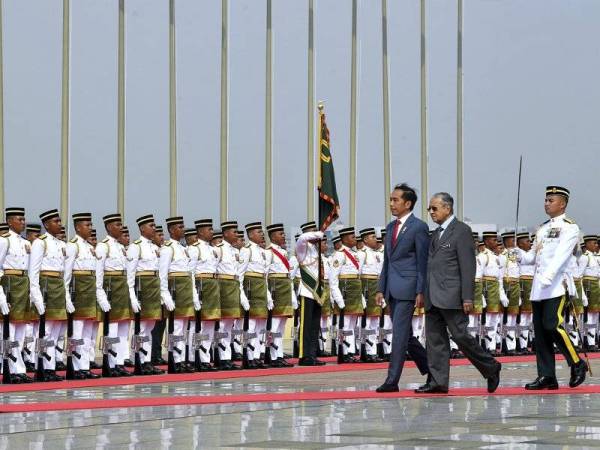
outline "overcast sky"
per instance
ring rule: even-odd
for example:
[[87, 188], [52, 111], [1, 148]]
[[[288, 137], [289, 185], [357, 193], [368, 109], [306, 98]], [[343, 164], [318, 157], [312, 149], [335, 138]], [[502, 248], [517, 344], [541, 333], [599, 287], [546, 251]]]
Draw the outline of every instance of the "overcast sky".
[[[543, 221], [544, 186], [557, 183], [571, 188], [570, 214], [587, 233], [600, 232], [597, 195], [600, 136], [600, 0], [465, 0], [464, 83], [465, 213], [473, 222], [496, 223], [500, 228], [514, 225], [518, 158], [524, 156], [521, 223], [533, 226]], [[5, 197], [7, 206], [25, 206], [30, 219], [60, 203], [61, 69], [62, 0], [5, 0], [3, 10], [5, 170]], [[101, 216], [116, 210], [117, 104], [117, 34], [118, 0], [75, 0], [71, 2], [71, 212], [92, 211], [99, 226]], [[126, 0], [126, 219], [131, 227], [138, 216], [152, 211], [161, 220], [169, 213], [168, 0]], [[179, 211], [190, 225], [195, 218], [219, 217], [220, 43], [221, 6], [219, 0], [177, 0], [177, 119]], [[229, 144], [229, 217], [244, 224], [264, 217], [265, 0], [230, 0]], [[296, 226], [306, 220], [307, 40], [308, 0], [275, 0], [273, 8], [274, 40], [274, 189], [273, 220]], [[381, 1], [360, 0], [358, 21], [360, 74], [358, 131], [357, 226], [384, 225], [381, 33]], [[419, 0], [388, 0], [391, 107], [392, 181], [420, 185]], [[316, 100], [325, 100], [343, 220], [347, 222], [349, 183], [351, 0], [316, 0]], [[429, 192], [456, 190], [456, 1], [428, 0]]]

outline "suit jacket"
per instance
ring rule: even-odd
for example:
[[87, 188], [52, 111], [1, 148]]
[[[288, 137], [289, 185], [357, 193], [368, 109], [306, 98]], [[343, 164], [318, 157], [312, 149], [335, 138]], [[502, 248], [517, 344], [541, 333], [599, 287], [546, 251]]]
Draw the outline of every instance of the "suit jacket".
[[436, 245], [435, 232], [431, 240], [429, 251], [427, 281], [426, 286], [425, 305], [427, 311], [433, 306], [442, 309], [462, 309], [464, 300], [473, 301], [476, 264], [475, 254], [471, 230], [469, 226], [455, 218], [447, 227]]
[[427, 265], [427, 254], [429, 246], [429, 230], [426, 223], [411, 214], [400, 231], [396, 244], [393, 248], [392, 242], [395, 220], [388, 224], [386, 230], [384, 253], [384, 259], [381, 273], [379, 278], [378, 291], [383, 293], [386, 299], [409, 300], [413, 302], [417, 293], [424, 293]]

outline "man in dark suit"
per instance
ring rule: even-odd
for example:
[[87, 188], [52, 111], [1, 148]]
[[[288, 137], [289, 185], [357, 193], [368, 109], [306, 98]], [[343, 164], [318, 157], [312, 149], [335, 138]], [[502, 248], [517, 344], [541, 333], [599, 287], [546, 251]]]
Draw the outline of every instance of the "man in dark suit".
[[432, 237], [429, 250], [427, 277], [425, 292], [426, 328], [426, 346], [431, 378], [427, 383], [416, 390], [417, 393], [448, 393], [450, 348], [448, 330], [460, 350], [487, 380], [488, 393], [494, 392], [498, 386], [501, 364], [485, 351], [467, 331], [468, 315], [473, 309], [474, 283], [476, 263], [471, 230], [469, 226], [456, 219], [453, 213], [453, 199], [448, 193], [439, 193], [434, 195], [430, 201], [428, 210], [433, 221], [439, 225]]
[[429, 246], [429, 234], [427, 224], [411, 214], [418, 199], [415, 190], [406, 184], [396, 185], [390, 196], [390, 210], [396, 219], [387, 225], [384, 252], [384, 260], [375, 301], [383, 306], [386, 302], [390, 305], [393, 330], [392, 335], [392, 351], [387, 377], [383, 385], [377, 388], [376, 392], [397, 392], [399, 382], [406, 356], [407, 350], [423, 375], [428, 373], [427, 357], [425, 349], [413, 335], [411, 326], [414, 309], [424, 306], [424, 289], [426, 276], [427, 254]]

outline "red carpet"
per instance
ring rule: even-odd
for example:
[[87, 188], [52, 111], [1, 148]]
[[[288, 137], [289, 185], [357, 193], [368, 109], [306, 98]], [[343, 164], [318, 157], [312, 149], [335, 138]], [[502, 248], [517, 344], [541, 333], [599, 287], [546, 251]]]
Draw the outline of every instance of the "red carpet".
[[[253, 377], [260, 377], [282, 375], [303, 375], [315, 373], [327, 373], [387, 369], [388, 363], [358, 364], [328, 364], [324, 366], [309, 367], [275, 368], [255, 370], [245, 370], [183, 374], [148, 376], [140, 376], [120, 378], [103, 378], [91, 380], [79, 380], [45, 383], [39, 383], [8, 385], [0, 385], [0, 393], [17, 392], [28, 392], [44, 390], [52, 390], [86, 388], [146, 384], [157, 384], [181, 382], [207, 381]], [[535, 356], [498, 357], [498, 361], [505, 364], [510, 363], [531, 363], [535, 362]], [[463, 358], [450, 360], [452, 366], [465, 366], [470, 365], [469, 361]], [[590, 359], [600, 359], [600, 353], [589, 354]], [[415, 364], [411, 361], [407, 361], [405, 367], [414, 368]], [[335, 357], [322, 359], [329, 362], [337, 361]], [[563, 360], [562, 355], [557, 355], [557, 360]], [[101, 370], [93, 370], [97, 373], [101, 373]], [[294, 363], [298, 360], [289, 360]]]
[[50, 411], [94, 409], [101, 408], [123, 408], [161, 406], [213, 404], [259, 402], [273, 403], [278, 402], [307, 401], [401, 398], [406, 399], [440, 397], [494, 396], [584, 394], [600, 394], [600, 385], [583, 385], [573, 389], [564, 387], [554, 391], [527, 391], [521, 387], [512, 387], [500, 388], [493, 394], [489, 394], [485, 388], [461, 388], [451, 389], [449, 394], [416, 394], [412, 391], [406, 390], [396, 393], [378, 394], [372, 391], [347, 391], [301, 392], [264, 394], [221, 395], [194, 396], [156, 397], [123, 399], [66, 401], [46, 403], [14, 404], [0, 404], [0, 413], [16, 413]]

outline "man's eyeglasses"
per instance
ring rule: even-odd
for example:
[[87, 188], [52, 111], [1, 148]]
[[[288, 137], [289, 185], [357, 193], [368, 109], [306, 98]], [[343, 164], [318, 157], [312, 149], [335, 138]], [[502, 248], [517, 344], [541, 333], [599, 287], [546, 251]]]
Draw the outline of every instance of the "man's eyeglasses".
[[435, 212], [438, 211], [439, 208], [435, 206], [431, 206], [427, 208], [427, 211], [431, 212]]

